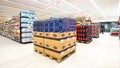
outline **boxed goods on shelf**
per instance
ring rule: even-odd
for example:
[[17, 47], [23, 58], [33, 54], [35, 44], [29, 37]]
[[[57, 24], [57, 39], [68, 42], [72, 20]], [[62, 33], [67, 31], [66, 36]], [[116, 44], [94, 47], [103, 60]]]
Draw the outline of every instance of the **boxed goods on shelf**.
[[0, 35], [2, 35], [3, 36], [5, 32], [4, 31], [3, 26], [4, 24], [1, 20], [0, 25]]
[[118, 36], [120, 40], [120, 24], [118, 27]]
[[76, 23], [75, 25], [76, 21], [74, 19], [70, 18], [59, 18], [57, 19], [52, 19], [41, 21], [34, 21], [34, 46], [35, 51], [41, 53], [46, 56], [49, 56], [49, 58], [54, 58], [58, 61], [56, 62], [61, 62], [63, 58], [69, 55], [73, 52], [75, 51], [76, 43], [76, 36], [75, 38], [76, 32], [75, 33], [76, 27]]
[[77, 30], [76, 33], [77, 35], [76, 34], [77, 40], [78, 42], [83, 43], [90, 43], [92, 40], [92, 26], [87, 24], [82, 25], [76, 26]]
[[19, 12], [21, 13], [17, 16], [13, 16], [11, 20], [7, 21], [4, 22], [3, 28], [4, 32], [4, 36], [11, 39], [20, 43], [27, 43], [32, 42], [33, 36], [32, 32], [33, 34], [33, 22], [35, 17], [35, 13], [33, 12]]
[[111, 35], [117, 35], [118, 37], [119, 33], [119, 28], [111, 28]]
[[119, 40], [120, 38], [120, 16], [118, 21], [119, 31]]
[[100, 31], [100, 27], [99, 23], [92, 23], [92, 37], [94, 38], [98, 38], [99, 36]]

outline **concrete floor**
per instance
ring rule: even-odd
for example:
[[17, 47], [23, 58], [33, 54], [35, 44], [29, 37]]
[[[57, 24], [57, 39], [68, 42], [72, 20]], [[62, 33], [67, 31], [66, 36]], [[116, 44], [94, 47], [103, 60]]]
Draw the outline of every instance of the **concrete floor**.
[[72, 54], [72, 55], [62, 62], [60, 63], [55, 62], [57, 61], [51, 60], [47, 57], [45, 57], [40, 54], [35, 53], [33, 48], [33, 44], [20, 44], [18, 43], [1, 36], [0, 37], [0, 68], [120, 68], [120, 39], [119, 41], [118, 37], [110, 36], [110, 34], [109, 33], [105, 33], [103, 36], [101, 33], [100, 38], [94, 39], [92, 40], [94, 41], [89, 44], [85, 44], [77, 43], [77, 48], [76, 53]]

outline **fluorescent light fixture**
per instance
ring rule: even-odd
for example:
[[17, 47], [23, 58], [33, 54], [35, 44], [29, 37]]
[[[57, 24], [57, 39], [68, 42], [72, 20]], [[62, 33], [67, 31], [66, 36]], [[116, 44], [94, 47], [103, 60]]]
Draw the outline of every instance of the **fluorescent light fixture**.
[[91, 0], [91, 1], [93, 4], [104, 17], [105, 17], [105, 16], [101, 10], [96, 4], [94, 0]]
[[83, 13], [89, 16], [94, 17], [96, 16], [91, 15], [93, 14], [88, 13], [85, 11], [77, 7], [70, 3], [65, 0], [62, 0], [63, 2], [76, 9], [81, 12], [85, 12]]
[[[39, 9], [41, 8], [30, 6], [20, 3], [12, 1], [6, 0], [4, 0], [8, 2], [17, 4], [29, 7]], [[46, 12], [46, 13], [49, 11], [41, 10], [43, 11], [41, 12]], [[44, 14], [45, 15], [47, 14], [44, 13]], [[41, 14], [43, 15], [43, 13]], [[55, 14], [57, 14], [56, 12]], [[34, 1], [35, 1], [36, 0], [34, 0]], [[28, 11], [29, 11], [29, 10], [28, 9]], [[48, 14], [49, 14], [50, 13], [48, 13]]]
[[[66, 11], [56, 7], [53, 5], [50, 6], [61, 11], [69, 13], [71, 12]], [[46, 6], [48, 4], [41, 1], [37, 0], [33, 0], [40, 3]]]

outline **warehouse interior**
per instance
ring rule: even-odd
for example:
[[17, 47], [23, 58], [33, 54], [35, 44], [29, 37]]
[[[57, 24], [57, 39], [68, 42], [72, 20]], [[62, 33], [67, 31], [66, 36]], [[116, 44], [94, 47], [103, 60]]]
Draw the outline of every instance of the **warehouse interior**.
[[0, 68], [54, 68], [68, 68], [66, 67], [73, 68], [120, 68], [120, 0], [0, 0], [0, 55]]

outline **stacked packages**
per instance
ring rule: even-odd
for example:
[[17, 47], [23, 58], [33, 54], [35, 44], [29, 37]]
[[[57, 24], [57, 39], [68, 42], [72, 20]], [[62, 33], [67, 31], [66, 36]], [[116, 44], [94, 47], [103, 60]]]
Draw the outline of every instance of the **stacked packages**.
[[35, 18], [35, 13], [33, 12], [21, 12], [20, 17], [21, 15], [21, 23], [20, 21], [21, 25], [20, 23], [21, 30], [20, 28], [20, 34], [21, 40], [20, 41], [21, 43], [32, 42], [33, 40], [33, 22]]
[[92, 23], [92, 37], [94, 38], [98, 38], [99, 37], [100, 29], [99, 23]]
[[18, 42], [21, 43], [25, 43], [32, 42], [33, 36], [32, 31], [33, 33], [33, 22], [35, 17], [35, 13], [33, 12], [21, 12], [19, 16], [13, 16], [11, 20], [7, 21], [3, 22], [5, 23], [0, 24], [0, 29], [2, 25], [2, 29], [0, 31], [1, 31], [1, 35], [2, 35], [8, 38]]
[[35, 21], [34, 24], [34, 47], [35, 51], [41, 53], [46, 56], [50, 56], [48, 57], [52, 59], [53, 58], [54, 58], [58, 61], [56, 62], [61, 62], [64, 57], [69, 55], [75, 51], [76, 49], [76, 36], [75, 38], [76, 32], [76, 21], [74, 19], [68, 18], [59, 18], [57, 19], [52, 19], [41, 21]]
[[77, 35], [76, 38], [77, 36], [77, 41], [83, 43], [90, 43], [92, 40], [92, 26], [90, 25], [78, 25], [80, 26], [76, 26], [77, 30], [77, 32], [76, 30]]

